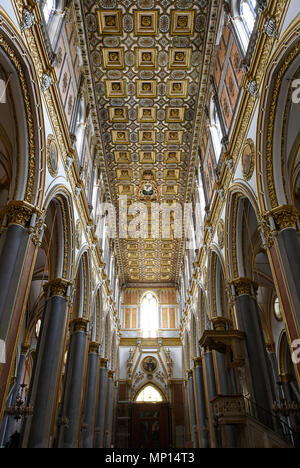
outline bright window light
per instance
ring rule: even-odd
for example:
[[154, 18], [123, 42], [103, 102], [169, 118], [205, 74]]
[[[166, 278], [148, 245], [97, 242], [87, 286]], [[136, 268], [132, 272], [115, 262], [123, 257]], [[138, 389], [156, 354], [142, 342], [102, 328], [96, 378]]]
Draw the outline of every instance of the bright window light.
[[48, 25], [50, 18], [52, 12], [55, 8], [55, 1], [53, 0], [47, 0], [44, 5], [43, 8], [43, 12], [45, 20]]
[[156, 388], [151, 385], [149, 385], [143, 389], [138, 395], [136, 401], [137, 402], [146, 402], [150, 403], [161, 402], [163, 401], [162, 397], [160, 393]]
[[158, 319], [158, 304], [157, 300], [153, 294], [150, 292], [145, 295], [142, 301], [141, 308], [141, 324], [142, 336], [145, 338], [153, 338], [157, 336], [157, 331], [159, 326]]
[[255, 12], [256, 4], [256, 0], [244, 0], [242, 3], [241, 7], [241, 11], [243, 19], [249, 35], [251, 35], [252, 32], [254, 28], [256, 17], [256, 10]]

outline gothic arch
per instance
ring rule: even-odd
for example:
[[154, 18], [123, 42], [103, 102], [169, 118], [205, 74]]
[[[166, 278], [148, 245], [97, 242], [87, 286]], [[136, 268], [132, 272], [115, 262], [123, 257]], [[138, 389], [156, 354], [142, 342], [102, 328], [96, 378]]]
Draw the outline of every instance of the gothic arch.
[[147, 383], [143, 383], [135, 392], [133, 397], [133, 401], [135, 402], [138, 396], [145, 388], [149, 386], [149, 385], [153, 387], [159, 392], [162, 397], [163, 401], [168, 401], [168, 398], [164, 391], [159, 385], [156, 381], [155, 383], [151, 382], [150, 385], [147, 381]]
[[92, 342], [95, 342], [100, 343], [102, 334], [102, 323], [103, 319], [102, 308], [102, 300], [101, 287], [102, 286], [98, 285], [95, 292], [93, 296], [92, 305], [91, 315], [92, 325], [92, 329], [91, 338]]
[[[226, 220], [225, 229], [226, 234], [225, 239], [225, 251], [226, 267], [228, 278], [231, 280], [241, 277], [247, 277], [251, 278], [251, 273], [249, 270], [250, 263], [246, 262], [246, 256], [247, 254], [245, 244], [248, 244], [248, 248], [255, 231], [257, 231], [259, 215], [259, 209], [256, 198], [251, 188], [243, 184], [236, 184], [229, 189], [227, 198], [225, 220]], [[250, 212], [251, 218], [246, 217]]]
[[0, 6], [0, 11], [2, 22], [0, 29], [0, 77], [5, 83], [6, 89], [5, 98], [7, 103], [5, 111], [1, 112], [0, 123], [0, 148], [5, 154], [11, 168], [11, 176], [8, 199], [24, 201], [41, 209], [44, 193], [46, 157], [45, 152], [46, 144], [44, 128], [43, 109], [38, 83], [39, 79], [36, 75], [34, 66], [21, 37]]
[[[292, 97], [295, 90], [292, 86], [293, 81], [299, 77], [300, 65], [300, 55], [299, 18], [291, 26], [288, 31], [283, 37], [273, 55], [266, 73], [259, 108], [257, 148], [257, 162], [256, 166], [260, 207], [263, 213], [273, 210], [279, 206], [293, 204], [291, 180], [293, 169], [296, 165], [296, 158], [299, 158], [299, 151], [294, 151], [294, 163], [289, 162], [289, 154], [293, 155], [293, 148], [286, 147], [286, 135], [291, 140], [290, 147], [299, 145], [299, 134], [292, 128], [293, 133], [288, 133], [290, 119], [295, 117], [295, 112], [297, 105], [292, 102]], [[286, 86], [287, 82], [291, 82], [291, 86]]]
[[75, 291], [73, 305], [73, 318], [81, 318], [89, 320], [92, 313], [92, 307], [90, 310], [91, 294], [91, 261], [90, 254], [89, 250], [85, 249], [79, 256], [77, 260], [77, 265], [75, 279], [74, 283], [75, 287]]
[[209, 318], [210, 320], [215, 317], [228, 317], [228, 302], [227, 298], [226, 285], [225, 266], [224, 261], [222, 255], [217, 246], [212, 245], [208, 257], [208, 281], [209, 313]]
[[50, 261], [48, 279], [62, 278], [71, 281], [73, 277], [74, 253], [74, 217], [73, 206], [70, 193], [64, 186], [56, 186], [49, 194], [42, 209], [45, 211], [45, 220], [46, 226], [43, 243], [44, 243], [44, 251], [49, 252], [48, 256]]

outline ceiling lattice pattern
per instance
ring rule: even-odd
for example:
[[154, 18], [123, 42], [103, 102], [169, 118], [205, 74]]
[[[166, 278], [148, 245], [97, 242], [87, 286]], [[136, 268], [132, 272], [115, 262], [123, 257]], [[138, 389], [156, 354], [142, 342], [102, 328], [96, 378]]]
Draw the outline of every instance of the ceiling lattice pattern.
[[[89, 47], [89, 52], [103, 142], [114, 203], [118, 206], [118, 196], [126, 195], [130, 203], [138, 201], [151, 202], [184, 202], [197, 107], [210, 4], [209, 0], [164, 0], [160, 1], [152, 0], [103, 0], [97, 1], [85, 0], [83, 4]], [[175, 282], [181, 240], [175, 239], [172, 229], [169, 238], [151, 239], [149, 229], [149, 239], [119, 239], [126, 282]]]

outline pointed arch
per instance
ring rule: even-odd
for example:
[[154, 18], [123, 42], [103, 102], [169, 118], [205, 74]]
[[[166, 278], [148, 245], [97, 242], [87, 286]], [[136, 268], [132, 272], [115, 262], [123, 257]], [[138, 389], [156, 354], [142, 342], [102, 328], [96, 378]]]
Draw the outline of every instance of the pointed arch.
[[24, 201], [38, 208], [42, 206], [44, 193], [46, 164], [46, 143], [42, 101], [39, 86], [39, 79], [36, 74], [35, 67], [19, 32], [0, 6], [1, 25], [0, 30], [0, 79], [4, 82], [5, 92], [1, 99], [1, 106], [6, 106], [6, 111], [0, 114], [0, 151], [4, 153], [11, 169], [8, 199], [9, 201], [16, 200]]
[[[287, 122], [291, 115], [299, 107], [293, 101], [293, 92], [298, 92], [293, 87], [294, 79], [299, 78], [300, 60], [300, 40], [297, 31], [299, 27], [300, 19], [296, 19], [285, 34], [274, 52], [265, 75], [262, 94], [259, 106], [257, 133], [257, 150], [256, 169], [260, 207], [262, 213], [268, 212], [282, 205], [293, 205], [291, 181], [297, 157], [299, 161], [299, 152], [295, 152], [293, 165], [289, 161], [289, 151], [286, 145]], [[299, 133], [292, 136], [296, 143], [299, 138]], [[292, 86], [286, 86], [287, 81]]]
[[208, 260], [209, 282], [208, 280], [209, 288], [209, 311], [210, 309], [209, 318], [211, 319], [217, 317], [224, 317], [228, 318], [229, 311], [228, 308], [228, 302], [226, 284], [225, 267], [224, 260], [220, 251], [218, 247], [213, 244], [209, 251]]

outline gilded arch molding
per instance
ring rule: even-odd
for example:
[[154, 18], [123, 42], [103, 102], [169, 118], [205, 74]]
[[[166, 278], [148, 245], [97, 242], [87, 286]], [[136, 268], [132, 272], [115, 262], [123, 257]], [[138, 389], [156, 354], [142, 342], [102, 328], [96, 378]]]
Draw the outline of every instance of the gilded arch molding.
[[225, 249], [225, 261], [227, 277], [229, 281], [232, 281], [240, 276], [238, 256], [237, 234], [238, 212], [238, 208], [241, 198], [247, 199], [254, 211], [259, 225], [260, 220], [259, 209], [256, 197], [250, 186], [243, 184], [234, 184], [228, 190], [226, 206], [226, 214], [225, 218], [226, 222], [225, 227], [226, 236]]
[[72, 281], [73, 277], [74, 253], [74, 219], [73, 206], [71, 196], [67, 188], [61, 185], [58, 185], [49, 193], [43, 207], [43, 212], [46, 214], [48, 208], [51, 202], [56, 200], [59, 206], [63, 223], [63, 247], [62, 245], [63, 256], [62, 279]]
[[[38, 80], [28, 52], [21, 37], [11, 21], [0, 7], [0, 15], [1, 19], [0, 30], [0, 47], [10, 62], [16, 72], [23, 96], [24, 111], [26, 116], [24, 123], [27, 135], [27, 153], [28, 157], [27, 166], [27, 174], [20, 174], [18, 166], [16, 176], [19, 183], [25, 179], [26, 181], [26, 186], [23, 198], [26, 203], [40, 208], [43, 201], [44, 192], [45, 172], [46, 161], [45, 152], [45, 140], [40, 91], [37, 84]], [[25, 156], [22, 154], [17, 154], [18, 159]], [[15, 192], [14, 197], [17, 197]]]
[[[300, 53], [300, 19], [296, 23], [284, 37], [274, 53], [267, 72], [263, 88], [264, 90], [260, 103], [260, 107], [257, 136], [258, 139], [257, 144], [256, 169], [260, 208], [262, 214], [278, 208], [279, 204], [274, 171], [274, 154], [273, 147], [276, 119], [276, 112], [279, 102], [280, 94], [284, 81], [284, 77], [289, 69]], [[274, 67], [280, 60], [280, 68]], [[282, 168], [282, 159], [280, 164]], [[284, 187], [284, 180], [282, 182]]]

